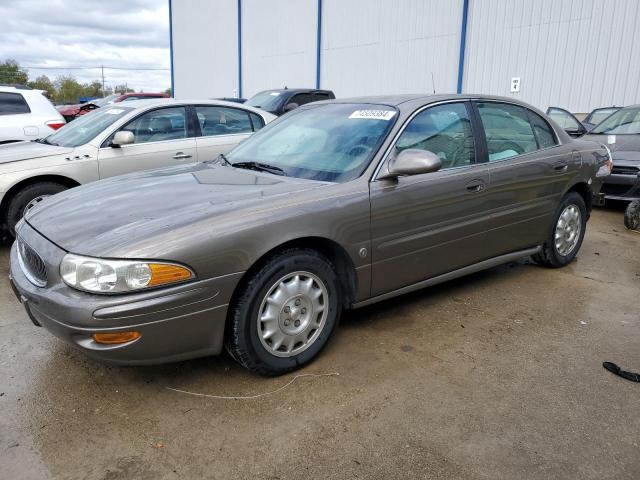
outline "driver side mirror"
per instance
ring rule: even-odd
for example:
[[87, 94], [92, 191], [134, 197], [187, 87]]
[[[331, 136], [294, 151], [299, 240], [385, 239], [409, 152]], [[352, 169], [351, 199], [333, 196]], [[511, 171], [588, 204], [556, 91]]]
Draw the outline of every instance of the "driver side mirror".
[[577, 138], [575, 137], [580, 137], [587, 133], [588, 131], [581, 123], [579, 126], [575, 127], [568, 127], [564, 129], [567, 134], [572, 137]]
[[293, 102], [289, 103], [284, 107], [284, 113], [286, 113], [299, 107], [299, 106], [297, 103]]
[[134, 132], [121, 130], [121, 131], [116, 132], [111, 143], [111, 147], [119, 148], [124, 145], [133, 144], [135, 141], [135, 137], [133, 133]]
[[407, 149], [402, 151], [389, 161], [387, 165], [387, 172], [377, 177], [381, 179], [391, 179], [400, 176], [412, 175], [436, 172], [442, 167], [442, 163], [439, 157], [434, 153], [430, 151], [418, 149]]

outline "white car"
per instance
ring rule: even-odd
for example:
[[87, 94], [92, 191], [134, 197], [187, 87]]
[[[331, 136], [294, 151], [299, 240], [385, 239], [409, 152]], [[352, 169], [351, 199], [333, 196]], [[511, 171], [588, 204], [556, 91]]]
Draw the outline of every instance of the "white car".
[[154, 99], [150, 100], [138, 100], [110, 105], [95, 110], [73, 121], [57, 132], [43, 139], [0, 145], [0, 228], [13, 234], [15, 225], [30, 208], [47, 197], [71, 187], [101, 179], [131, 172], [215, 159], [277, 117], [259, 109], [225, 101], [177, 101], [173, 99]]
[[44, 91], [22, 86], [0, 86], [0, 144], [46, 137], [66, 124], [64, 119], [51, 103], [44, 95]]

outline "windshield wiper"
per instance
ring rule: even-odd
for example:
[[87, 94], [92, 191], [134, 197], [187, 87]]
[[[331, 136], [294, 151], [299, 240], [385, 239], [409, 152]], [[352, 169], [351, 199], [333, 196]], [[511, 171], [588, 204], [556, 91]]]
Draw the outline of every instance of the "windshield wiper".
[[47, 138], [37, 138], [39, 139], [32, 140], [35, 142], [49, 145], [58, 146], [59, 146], [59, 144], [50, 142]]
[[266, 172], [278, 175], [286, 176], [286, 172], [282, 168], [275, 166], [263, 163], [252, 161], [246, 161], [244, 162], [240, 162], [232, 163], [231, 166], [239, 168], [243, 168], [248, 169], [260, 171], [266, 171]]

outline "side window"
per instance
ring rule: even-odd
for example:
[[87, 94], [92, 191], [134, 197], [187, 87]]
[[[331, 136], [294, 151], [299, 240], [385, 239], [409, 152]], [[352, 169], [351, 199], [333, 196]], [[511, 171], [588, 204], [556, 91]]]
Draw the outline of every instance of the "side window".
[[555, 107], [550, 107], [547, 111], [547, 115], [554, 121], [563, 129], [578, 130], [580, 129], [580, 125], [577, 119], [569, 112], [563, 109]]
[[395, 148], [397, 152], [407, 149], [420, 149], [430, 151], [438, 155], [442, 162], [442, 168], [450, 168], [470, 165], [474, 163], [475, 157], [474, 139], [470, 120], [466, 106], [462, 103], [452, 103], [429, 108], [416, 115], [406, 127], [397, 142]]
[[538, 143], [538, 148], [546, 148], [554, 146], [558, 144], [554, 131], [547, 122], [541, 116], [530, 110], [528, 112]]
[[225, 107], [209, 106], [196, 106], [195, 108], [202, 136], [208, 136], [238, 134], [243, 133], [251, 133], [252, 129], [248, 114], [243, 110]]
[[293, 96], [287, 103], [295, 103], [299, 105], [297, 106], [301, 106], [305, 104], [313, 102], [314, 100], [311, 94], [309, 93], [301, 93]]
[[26, 114], [31, 112], [29, 107], [26, 101], [22, 95], [17, 93], [10, 93], [0, 92], [0, 115]]
[[263, 118], [259, 115], [254, 113], [250, 113], [250, 114], [252, 121], [253, 126], [253, 130], [256, 131], [260, 130], [265, 124]]
[[153, 110], [143, 114], [132, 121], [121, 129], [125, 131], [131, 131], [134, 135], [134, 142], [135, 144], [188, 138], [187, 137], [186, 124], [186, 115], [184, 107], [172, 107]]
[[537, 142], [525, 109], [516, 105], [488, 102], [478, 102], [477, 106], [485, 132], [489, 157], [489, 161], [497, 161], [537, 150]]
[[130, 96], [128, 97], [127, 97], [122, 100], [123, 102], [128, 101], [138, 100], [142, 98], [140, 97], [134, 96]]
[[313, 94], [314, 100], [312, 101], [319, 101], [332, 99], [328, 93], [324, 92], [317, 92]]

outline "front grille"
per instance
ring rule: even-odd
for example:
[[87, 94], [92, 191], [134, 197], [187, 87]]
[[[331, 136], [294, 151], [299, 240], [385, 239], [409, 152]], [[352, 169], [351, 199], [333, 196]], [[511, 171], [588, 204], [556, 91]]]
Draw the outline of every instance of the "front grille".
[[47, 274], [45, 264], [39, 255], [25, 242], [19, 237], [17, 241], [18, 258], [21, 268], [24, 274], [30, 282], [39, 287], [44, 287], [47, 282]]
[[612, 170], [612, 174], [631, 175], [637, 175], [640, 171], [637, 167], [631, 166], [616, 166], [614, 165]]

